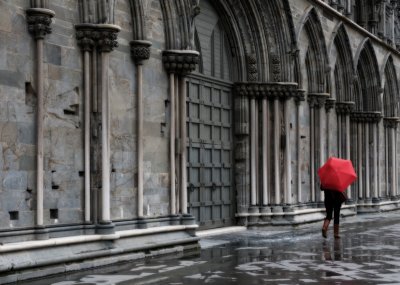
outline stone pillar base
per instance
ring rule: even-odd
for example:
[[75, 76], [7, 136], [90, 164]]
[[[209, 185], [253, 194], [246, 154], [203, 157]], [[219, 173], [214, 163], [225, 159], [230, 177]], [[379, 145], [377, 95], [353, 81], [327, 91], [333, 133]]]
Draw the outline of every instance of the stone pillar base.
[[171, 215], [169, 216], [170, 218], [170, 225], [179, 225], [180, 223], [180, 219], [179, 215]]
[[195, 223], [195, 218], [190, 214], [183, 214], [181, 217], [181, 224], [184, 225], [194, 225]]
[[38, 240], [45, 240], [49, 239], [49, 233], [48, 229], [45, 228], [45, 226], [36, 226], [35, 231], [35, 239]]
[[147, 227], [147, 222], [145, 218], [143, 217], [138, 217], [137, 220], [137, 228], [140, 229], [146, 229]]
[[95, 234], [96, 230], [96, 226], [95, 225], [88, 222], [84, 224], [84, 233], [87, 235]]
[[96, 234], [105, 234], [103, 235], [110, 234], [114, 234], [115, 232], [115, 225], [110, 221], [101, 221], [100, 223], [96, 225]]
[[282, 213], [283, 211], [283, 207], [280, 205], [273, 205], [272, 208], [272, 213]]

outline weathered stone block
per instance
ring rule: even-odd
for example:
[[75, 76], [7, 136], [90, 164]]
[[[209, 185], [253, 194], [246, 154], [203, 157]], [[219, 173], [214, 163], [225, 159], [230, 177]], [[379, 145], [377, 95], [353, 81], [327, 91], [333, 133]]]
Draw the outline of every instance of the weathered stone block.
[[6, 190], [11, 190], [26, 189], [27, 187], [27, 173], [24, 171], [14, 171], [10, 172], [5, 172], [4, 174], [4, 178], [2, 182], [3, 189]]

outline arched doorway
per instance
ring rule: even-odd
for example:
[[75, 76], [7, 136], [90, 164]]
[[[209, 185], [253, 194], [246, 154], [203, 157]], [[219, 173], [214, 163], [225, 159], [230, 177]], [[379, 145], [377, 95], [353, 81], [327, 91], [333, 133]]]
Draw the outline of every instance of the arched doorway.
[[228, 40], [216, 12], [209, 1], [201, 1], [201, 13], [195, 19], [195, 37], [196, 47], [201, 55], [200, 65], [197, 70], [188, 77], [187, 117], [188, 189], [188, 205], [189, 211], [195, 218], [201, 229], [232, 225], [234, 221], [235, 208], [236, 204], [233, 175], [233, 117], [232, 68], [230, 67], [231, 57]]

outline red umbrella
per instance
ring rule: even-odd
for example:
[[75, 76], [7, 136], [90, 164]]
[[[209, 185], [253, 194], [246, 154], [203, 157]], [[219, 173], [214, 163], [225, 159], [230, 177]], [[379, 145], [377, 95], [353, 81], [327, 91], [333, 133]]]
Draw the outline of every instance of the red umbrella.
[[330, 157], [326, 163], [322, 167], [318, 169], [318, 174], [320, 178], [322, 188], [341, 191], [342, 192], [352, 183], [356, 180], [357, 176], [351, 161], [350, 160], [342, 159], [334, 157]]

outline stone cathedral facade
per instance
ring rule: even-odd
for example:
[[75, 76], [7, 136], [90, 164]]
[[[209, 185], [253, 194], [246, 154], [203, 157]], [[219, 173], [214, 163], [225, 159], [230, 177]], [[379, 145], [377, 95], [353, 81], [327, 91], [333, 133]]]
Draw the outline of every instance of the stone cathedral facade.
[[[400, 198], [399, 148], [400, 0], [53, 0], [2, 0], [0, 4], [0, 254], [0, 283], [37, 275], [36, 268], [51, 270], [42, 274], [61, 272], [197, 247], [196, 230], [237, 225], [260, 228], [266, 225], [298, 224], [322, 220], [324, 216], [323, 195], [319, 189], [317, 170], [331, 156], [351, 159], [359, 178], [347, 191], [350, 200], [343, 207], [343, 215], [399, 209]], [[22, 277], [14, 272], [28, 272]]]

